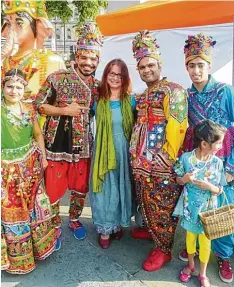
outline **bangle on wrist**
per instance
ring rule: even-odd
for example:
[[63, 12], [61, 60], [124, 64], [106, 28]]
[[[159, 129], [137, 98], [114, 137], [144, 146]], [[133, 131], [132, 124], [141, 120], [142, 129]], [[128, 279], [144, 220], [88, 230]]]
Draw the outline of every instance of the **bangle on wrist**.
[[223, 187], [222, 186], [218, 186], [219, 192], [216, 194], [219, 195], [223, 192]]

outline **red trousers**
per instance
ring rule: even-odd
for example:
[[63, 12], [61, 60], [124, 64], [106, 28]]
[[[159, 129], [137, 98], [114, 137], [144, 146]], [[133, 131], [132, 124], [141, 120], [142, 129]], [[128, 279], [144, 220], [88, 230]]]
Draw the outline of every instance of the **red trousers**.
[[47, 193], [50, 199], [51, 203], [54, 203], [63, 197], [67, 189], [81, 193], [87, 194], [88, 190], [88, 183], [90, 167], [90, 159], [82, 159], [78, 162], [70, 163], [63, 161], [59, 161], [57, 162], [48, 160], [48, 166], [45, 171], [45, 181]]
[[88, 192], [88, 184], [90, 168], [90, 159], [82, 159], [78, 162], [70, 163], [63, 161], [59, 161], [57, 162], [48, 160], [48, 166], [45, 172], [45, 180], [46, 190], [51, 202], [53, 210], [55, 214], [55, 222], [56, 226], [61, 226], [61, 220], [59, 216], [59, 201], [65, 193], [67, 189], [71, 190], [71, 194], [70, 207], [69, 212], [70, 220], [77, 220], [82, 212], [86, 195]]

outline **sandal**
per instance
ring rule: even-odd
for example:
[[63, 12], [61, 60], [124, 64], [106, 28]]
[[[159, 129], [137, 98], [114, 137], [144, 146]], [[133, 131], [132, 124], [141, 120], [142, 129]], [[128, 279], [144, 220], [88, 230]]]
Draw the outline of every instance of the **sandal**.
[[[200, 276], [199, 274], [198, 279], [200, 282], [200, 287], [211, 287], [210, 281], [209, 281], [208, 277], [204, 276]], [[204, 281], [205, 279], [208, 283], [208, 285], [204, 285], [202, 281]]]
[[109, 248], [111, 243], [110, 238], [109, 236], [109, 238], [105, 238], [105, 239], [101, 237], [101, 234], [99, 234], [99, 237], [98, 242], [100, 246], [104, 249], [105, 249]]
[[[186, 283], [189, 282], [193, 272], [195, 271], [195, 267], [191, 267], [187, 265], [181, 270], [179, 278], [182, 282]], [[185, 273], [186, 268], [187, 269], [191, 272], [189, 274]]]
[[122, 238], [123, 234], [123, 230], [121, 228], [120, 230], [116, 232], [111, 234], [111, 236], [113, 239], [120, 240]]

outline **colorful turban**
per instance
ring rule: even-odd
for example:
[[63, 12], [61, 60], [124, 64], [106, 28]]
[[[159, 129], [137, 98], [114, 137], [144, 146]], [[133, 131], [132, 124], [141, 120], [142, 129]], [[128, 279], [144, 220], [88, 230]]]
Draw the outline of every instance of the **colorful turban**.
[[153, 39], [148, 30], [142, 30], [144, 31], [140, 31], [134, 38], [132, 42], [132, 49], [134, 58], [136, 58], [137, 64], [145, 57], [150, 57], [155, 59], [159, 61], [161, 61], [160, 53], [159, 49], [159, 45], [156, 43], [156, 39]]
[[85, 53], [89, 51], [99, 57], [100, 55], [101, 48], [103, 44], [102, 35], [96, 23], [92, 21], [88, 21], [81, 27], [77, 29], [77, 38], [78, 36], [77, 45], [77, 55]]
[[217, 41], [213, 41], [213, 38], [209, 36], [206, 36], [202, 33], [195, 35], [189, 35], [187, 40], [184, 42], [186, 43], [184, 47], [185, 61], [186, 64], [197, 57], [201, 58], [209, 63], [211, 63], [212, 62], [213, 48]]

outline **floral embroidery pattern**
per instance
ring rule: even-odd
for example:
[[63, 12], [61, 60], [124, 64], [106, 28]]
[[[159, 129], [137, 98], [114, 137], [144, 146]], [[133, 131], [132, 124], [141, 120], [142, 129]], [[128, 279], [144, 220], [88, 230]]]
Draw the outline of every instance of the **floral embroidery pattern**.
[[185, 119], [187, 116], [187, 109], [186, 105], [187, 99], [187, 93], [185, 90], [183, 91], [176, 89], [174, 89], [172, 94], [170, 96], [170, 115], [174, 118], [180, 123], [182, 123]]
[[[47, 117], [46, 123], [44, 129], [44, 134], [46, 145], [48, 159], [53, 160], [64, 160], [70, 162], [77, 161], [81, 158], [89, 158], [91, 153], [92, 137], [90, 137], [89, 112], [85, 109], [79, 116], [75, 117], [64, 116], [56, 117]], [[90, 78], [88, 83], [85, 84], [76, 74], [73, 70], [67, 71], [61, 70], [52, 74], [51, 74], [41, 88], [36, 100], [37, 105], [44, 103], [48, 103], [57, 107], [64, 107], [72, 103], [78, 103], [80, 106], [89, 107], [94, 103], [94, 98], [97, 98], [98, 92], [99, 82], [92, 77]], [[58, 143], [57, 140], [63, 138], [63, 150], [57, 150]]]
[[[187, 92], [182, 87], [177, 84], [168, 82], [166, 78], [165, 78], [152, 88], [147, 90], [141, 95], [137, 95], [136, 100], [137, 100], [137, 104], [136, 108], [138, 112], [137, 122], [134, 127], [130, 144], [131, 163], [135, 174], [145, 174], [146, 176], [150, 173], [154, 172], [154, 166], [152, 165], [152, 161], [157, 153], [162, 152], [164, 144], [167, 142], [166, 135], [166, 127], [170, 118], [166, 118], [164, 103], [165, 97], [169, 97], [169, 117], [173, 118], [177, 123], [181, 124], [187, 117]], [[165, 171], [162, 167], [162, 175]], [[160, 172], [157, 169], [157, 174]]]

